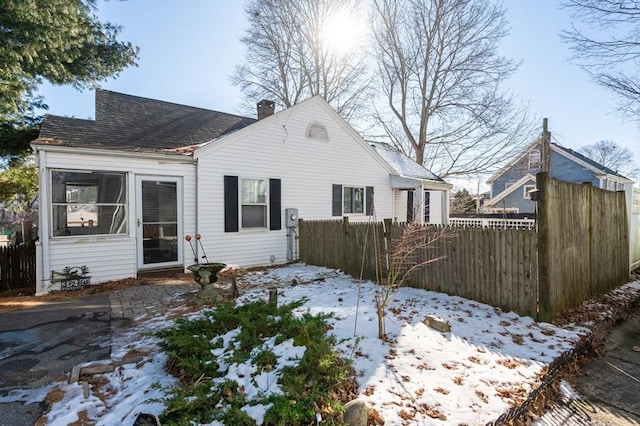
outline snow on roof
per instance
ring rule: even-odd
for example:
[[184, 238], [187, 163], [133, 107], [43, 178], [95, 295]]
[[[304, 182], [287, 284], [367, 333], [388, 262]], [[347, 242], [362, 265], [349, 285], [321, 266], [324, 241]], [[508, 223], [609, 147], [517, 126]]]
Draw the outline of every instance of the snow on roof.
[[438, 181], [444, 182], [444, 180], [411, 159], [389, 144], [381, 142], [368, 142], [396, 172], [401, 176], [415, 178]]

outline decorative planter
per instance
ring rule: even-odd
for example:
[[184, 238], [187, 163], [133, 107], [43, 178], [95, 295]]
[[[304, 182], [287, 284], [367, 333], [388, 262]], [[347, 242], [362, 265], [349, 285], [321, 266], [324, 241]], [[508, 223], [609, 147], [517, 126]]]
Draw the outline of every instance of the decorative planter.
[[218, 278], [217, 273], [228, 265], [221, 263], [203, 263], [201, 264], [196, 264], [188, 266], [187, 269], [193, 273], [195, 281], [200, 284], [203, 289], [208, 285], [216, 282]]

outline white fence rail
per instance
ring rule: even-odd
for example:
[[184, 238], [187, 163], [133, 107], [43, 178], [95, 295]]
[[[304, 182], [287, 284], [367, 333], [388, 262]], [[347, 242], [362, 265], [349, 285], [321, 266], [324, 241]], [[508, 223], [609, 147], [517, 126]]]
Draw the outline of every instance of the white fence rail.
[[454, 218], [449, 218], [449, 226], [471, 227], [494, 228], [526, 229], [535, 229], [535, 219], [512, 219], [490, 218]]

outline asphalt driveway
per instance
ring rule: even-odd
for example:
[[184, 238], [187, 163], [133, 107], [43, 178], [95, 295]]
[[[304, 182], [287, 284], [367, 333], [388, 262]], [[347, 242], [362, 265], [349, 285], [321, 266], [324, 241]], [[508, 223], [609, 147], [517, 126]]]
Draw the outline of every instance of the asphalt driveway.
[[87, 362], [108, 359], [111, 351], [110, 344], [111, 329], [110, 302], [108, 295], [96, 295], [69, 300], [50, 302], [35, 308], [14, 312], [0, 314], [0, 426], [32, 425], [42, 414], [44, 407], [44, 396], [40, 389], [55, 382], [60, 374], [69, 372], [76, 365]]

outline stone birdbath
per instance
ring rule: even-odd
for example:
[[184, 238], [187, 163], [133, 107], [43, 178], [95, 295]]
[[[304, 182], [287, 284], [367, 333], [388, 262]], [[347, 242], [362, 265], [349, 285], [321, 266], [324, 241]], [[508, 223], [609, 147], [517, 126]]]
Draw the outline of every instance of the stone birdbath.
[[195, 281], [204, 289], [207, 286], [214, 283], [218, 281], [218, 273], [228, 265], [221, 263], [199, 263], [191, 265], [186, 268], [193, 273]]
[[193, 273], [195, 281], [200, 284], [201, 288], [197, 295], [201, 304], [222, 302], [223, 298], [219, 288], [213, 284], [218, 280], [218, 272], [227, 266], [223, 263], [204, 263], [191, 265], [187, 269]]
[[227, 266], [226, 264], [217, 262], [209, 262], [203, 247], [200, 234], [195, 234], [196, 245], [200, 244], [203, 255], [202, 257], [207, 261], [204, 263], [199, 263], [198, 257], [191, 241], [192, 239], [190, 235], [186, 235], [185, 239], [188, 241], [194, 254], [196, 263], [187, 267], [187, 270], [193, 273], [194, 280], [201, 286], [202, 290], [198, 292], [198, 297], [203, 300], [216, 302], [221, 300], [221, 296], [213, 284], [218, 281], [218, 273]]

